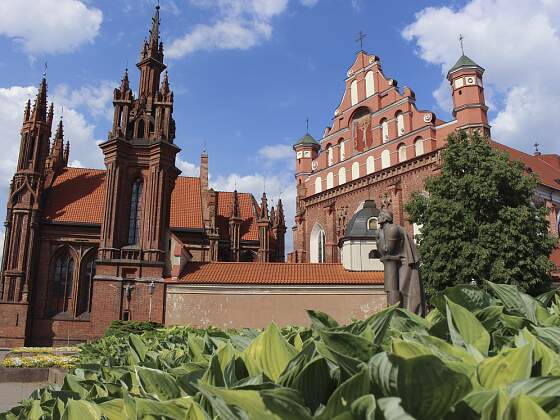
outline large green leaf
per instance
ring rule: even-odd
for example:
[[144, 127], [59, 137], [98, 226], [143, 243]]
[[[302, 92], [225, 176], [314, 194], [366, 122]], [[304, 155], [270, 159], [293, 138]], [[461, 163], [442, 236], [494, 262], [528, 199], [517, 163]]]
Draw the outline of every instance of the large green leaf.
[[381, 395], [385, 397], [388, 397], [397, 395], [398, 365], [391, 360], [386, 352], [376, 354], [374, 357], [372, 357], [368, 363], [368, 371], [369, 377], [376, 391], [376, 395]]
[[424, 355], [413, 358], [404, 359], [393, 356], [389, 358], [398, 365], [397, 386], [397, 394], [402, 400], [403, 406], [407, 412], [412, 413], [419, 419], [433, 419], [443, 417], [454, 404], [468, 394], [472, 388], [470, 380], [467, 376], [451, 369], [437, 357], [432, 355]]
[[142, 367], [137, 367], [136, 372], [141, 386], [146, 393], [162, 401], [177, 398], [181, 395], [180, 389], [177, 385], [173, 377], [168, 373], [154, 369]]
[[134, 353], [137, 357], [138, 362], [143, 362], [145, 359], [147, 351], [147, 348], [145, 344], [139, 336], [135, 334], [129, 334], [128, 341], [130, 346]]
[[529, 344], [519, 348], [502, 350], [499, 354], [484, 361], [477, 366], [477, 376], [480, 384], [487, 389], [495, 389], [505, 386], [510, 383], [530, 377], [533, 361], [532, 352], [533, 354], [532, 346]]
[[94, 404], [90, 402], [82, 400], [73, 400], [71, 399], [67, 401], [66, 409], [64, 412], [61, 420], [101, 420], [101, 410]]
[[535, 337], [528, 329], [524, 328], [515, 338], [516, 347], [521, 347], [527, 344], [531, 344], [533, 348], [534, 363], [540, 362], [540, 374], [545, 376], [548, 375], [560, 375], [560, 355]]
[[293, 346], [284, 338], [275, 323], [271, 323], [264, 332], [254, 339], [248, 347], [242, 352], [242, 357], [251, 376], [255, 376], [262, 372], [272, 379], [277, 380], [292, 358], [296, 356], [297, 352]]
[[541, 341], [558, 353], [560, 353], [560, 327], [534, 327], [530, 329], [536, 337]]
[[490, 343], [490, 336], [484, 327], [472, 313], [461, 306], [454, 303], [446, 297], [446, 306], [447, 320], [452, 341], [456, 346], [463, 346], [469, 351], [471, 346], [475, 348], [484, 355], [487, 355]]
[[510, 401], [506, 407], [503, 417], [504, 420], [525, 420], [529, 419], [534, 420], [551, 420], [551, 417], [537, 404], [528, 397], [524, 395], [518, 395], [510, 400]]
[[525, 317], [533, 323], [537, 323], [536, 312], [536, 306], [539, 305], [538, 301], [526, 294], [520, 291], [516, 286], [504, 284], [498, 284], [487, 281], [485, 283], [489, 286], [490, 290], [498, 297], [507, 309], [517, 314]]
[[375, 396], [372, 394], [367, 394], [355, 400], [351, 405], [351, 412], [354, 419], [359, 420], [375, 420], [376, 416], [376, 412], [377, 406]]
[[307, 313], [311, 321], [313, 327], [319, 329], [328, 329], [335, 328], [339, 326], [338, 322], [333, 318], [327, 314], [319, 311], [311, 310], [307, 310]]
[[331, 376], [329, 367], [325, 358], [318, 356], [309, 362], [298, 372], [290, 386], [300, 392], [307, 406], [314, 412], [320, 404], [326, 405], [329, 397], [335, 389], [337, 384]]
[[363, 370], [340, 385], [331, 395], [325, 408], [318, 417], [319, 420], [326, 420], [331, 419], [349, 409], [351, 404], [360, 397], [371, 392], [371, 385], [367, 371]]
[[430, 302], [433, 305], [442, 313], [445, 313], [446, 303], [446, 298], [472, 312], [488, 307], [494, 303], [494, 299], [485, 291], [475, 286], [467, 285], [457, 285], [448, 288], [433, 297]]
[[378, 410], [378, 417], [375, 419], [384, 420], [415, 420], [415, 418], [409, 415], [403, 408], [401, 404], [401, 399], [397, 397], [388, 397], [377, 400]]

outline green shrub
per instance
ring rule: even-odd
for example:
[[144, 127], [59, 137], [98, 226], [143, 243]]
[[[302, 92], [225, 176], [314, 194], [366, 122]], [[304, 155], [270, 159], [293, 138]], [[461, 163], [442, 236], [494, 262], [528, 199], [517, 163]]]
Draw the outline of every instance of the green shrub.
[[115, 320], [110, 323], [110, 325], [104, 334], [105, 337], [116, 336], [127, 336], [130, 334], [141, 334], [148, 331], [153, 331], [159, 328], [163, 328], [162, 324], [156, 322], [138, 321], [127, 321]]
[[433, 298], [434, 309], [425, 320], [398, 307], [390, 307], [364, 320], [341, 325], [324, 313], [310, 310], [311, 327], [278, 327], [273, 323], [263, 330], [247, 329], [222, 331], [212, 328], [171, 327], [125, 336], [112, 336], [81, 346], [79, 365], [65, 379], [61, 390], [46, 388], [35, 392], [19, 406], [0, 416], [0, 420], [25, 418], [44, 419], [139, 419], [144, 418], [206, 420], [214, 419], [373, 420], [402, 419], [560, 419], [560, 296], [549, 293], [535, 299], [513, 286], [486, 282], [486, 289], [460, 285], [445, 290]]

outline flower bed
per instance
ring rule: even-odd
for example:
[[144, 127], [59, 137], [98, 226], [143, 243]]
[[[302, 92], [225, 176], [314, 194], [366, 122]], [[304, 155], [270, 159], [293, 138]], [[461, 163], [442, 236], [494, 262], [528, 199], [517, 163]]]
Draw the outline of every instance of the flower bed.
[[78, 361], [78, 356], [45, 354], [27, 355], [13, 355], [9, 354], [2, 362], [2, 366], [8, 368], [48, 368], [55, 367], [67, 369], [75, 367]]

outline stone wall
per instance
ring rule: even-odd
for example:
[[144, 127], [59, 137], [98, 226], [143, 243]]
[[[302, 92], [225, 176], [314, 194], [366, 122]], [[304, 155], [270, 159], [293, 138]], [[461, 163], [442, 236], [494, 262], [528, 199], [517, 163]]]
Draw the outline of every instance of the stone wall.
[[387, 306], [386, 294], [381, 286], [321, 287], [268, 286], [257, 287], [171, 285], [167, 287], [165, 325], [192, 325], [198, 327], [215, 326], [219, 328], [264, 327], [273, 321], [280, 325], [310, 325], [306, 309], [313, 309], [327, 313], [341, 323], [347, 323], [353, 319], [363, 319]]

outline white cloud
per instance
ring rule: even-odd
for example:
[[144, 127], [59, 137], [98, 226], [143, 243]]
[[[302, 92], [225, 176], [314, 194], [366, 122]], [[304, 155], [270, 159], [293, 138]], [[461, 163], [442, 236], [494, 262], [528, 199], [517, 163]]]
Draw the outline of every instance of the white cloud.
[[287, 9], [288, 0], [191, 0], [191, 4], [204, 8], [214, 10], [216, 14], [213, 24], [200, 24], [195, 26], [192, 31], [172, 41], [167, 50], [167, 55], [171, 58], [180, 58], [199, 50], [230, 49], [239, 49], [243, 50], [251, 48], [266, 40], [270, 39], [273, 29], [271, 23], [272, 18], [283, 13]]
[[275, 161], [279, 160], [294, 159], [294, 152], [291, 145], [283, 144], [278, 144], [274, 145], [269, 145], [265, 146], [258, 151], [258, 156], [267, 160]]
[[67, 85], [63, 84], [57, 85], [53, 93], [55, 99], [55, 103], [60, 103], [70, 108], [80, 108], [84, 107], [93, 117], [102, 116], [109, 120], [113, 119], [113, 107], [112, 105], [113, 91], [117, 83], [109, 81], [102, 81], [98, 86], [88, 85], [83, 86], [78, 89], [72, 89]]
[[93, 7], [88, 7], [84, 2], [77, 0], [1, 0], [0, 5], [0, 34], [11, 38], [22, 47], [25, 52], [32, 55], [46, 53], [62, 53], [72, 51], [84, 43], [91, 42], [98, 35], [103, 16], [101, 11]]
[[[533, 142], [538, 139], [544, 153], [558, 150], [554, 135], [560, 124], [554, 113], [560, 101], [560, 85], [553, 82], [557, 77], [557, 70], [560, 66], [560, 9], [556, 0], [470, 0], [464, 7], [456, 9], [450, 7], [426, 8], [416, 15], [416, 20], [401, 32], [406, 39], [417, 42], [419, 56], [426, 61], [440, 66], [444, 75], [459, 57], [458, 34], [462, 33], [465, 37], [465, 50], [468, 55], [487, 70], [485, 74], [485, 91], [488, 106], [504, 103], [493, 110], [498, 112], [493, 122], [493, 137], [510, 145], [529, 151]], [[445, 82], [433, 93], [440, 106], [449, 109], [450, 86]]]
[[200, 167], [190, 162], [184, 160], [183, 161], [179, 155], [176, 160], [176, 167], [182, 171], [181, 176], [194, 177], [198, 177], [200, 172]]

